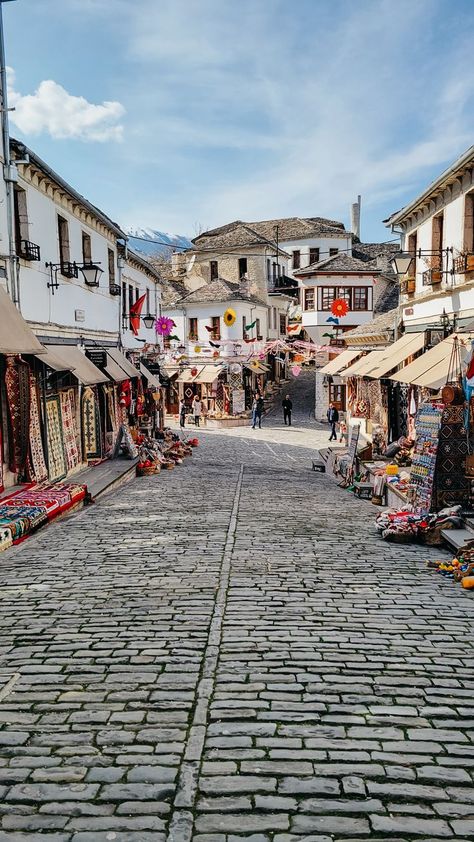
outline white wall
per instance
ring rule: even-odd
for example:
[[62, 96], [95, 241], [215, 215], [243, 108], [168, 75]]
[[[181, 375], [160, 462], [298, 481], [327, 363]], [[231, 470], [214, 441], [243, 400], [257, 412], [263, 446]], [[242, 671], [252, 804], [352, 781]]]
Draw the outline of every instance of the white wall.
[[[149, 290], [150, 313], [156, 316], [161, 315], [161, 289], [145, 271], [138, 268], [130, 262], [126, 262], [121, 273], [121, 282], [127, 284], [126, 302], [127, 300], [126, 313], [129, 313], [128, 300], [128, 288], [131, 284], [134, 289], [134, 300], [136, 296], [135, 290], [138, 290], [138, 296], [140, 297]], [[136, 337], [131, 330], [122, 328], [122, 342], [125, 348], [130, 349], [143, 349], [144, 343], [138, 340], [145, 339], [145, 343], [153, 344], [162, 344], [161, 338], [157, 337], [154, 326], [147, 329], [141, 319], [138, 337]], [[142, 309], [142, 316], [147, 315], [147, 301], [145, 300]]]
[[[177, 308], [163, 308], [164, 314], [175, 320], [176, 326], [173, 331], [179, 338], [186, 348], [186, 354], [190, 357], [212, 359], [212, 354], [216, 349], [209, 345], [209, 340], [213, 341], [211, 335], [206, 329], [206, 325], [211, 325], [211, 317], [220, 316], [220, 326], [221, 340], [229, 340], [241, 344], [240, 354], [244, 356], [264, 345], [268, 335], [268, 311], [265, 305], [255, 305], [250, 302], [237, 300], [235, 301], [195, 304], [186, 304], [186, 313]], [[243, 341], [243, 318], [250, 325], [256, 318], [260, 319], [260, 330], [264, 340], [251, 346]], [[237, 317], [235, 323], [229, 327], [224, 324], [223, 317], [224, 313], [229, 306], [236, 312]], [[198, 318], [198, 340], [188, 340], [190, 318]], [[234, 345], [220, 347], [220, 355], [225, 357], [230, 356], [235, 356]], [[255, 327], [250, 333], [251, 338], [256, 337]], [[201, 351], [197, 353], [194, 347], [200, 347]], [[205, 348], [210, 349], [210, 353], [204, 353]]]
[[320, 248], [320, 261], [329, 258], [329, 253], [330, 249], [336, 248], [343, 253], [351, 254], [352, 239], [350, 233], [339, 237], [317, 237], [298, 240], [283, 240], [280, 245], [282, 249], [289, 253], [290, 257], [288, 263], [288, 273], [289, 277], [295, 277], [293, 272], [299, 269], [293, 270], [293, 251], [300, 250], [300, 268], [304, 268], [310, 265], [309, 252], [311, 248]]

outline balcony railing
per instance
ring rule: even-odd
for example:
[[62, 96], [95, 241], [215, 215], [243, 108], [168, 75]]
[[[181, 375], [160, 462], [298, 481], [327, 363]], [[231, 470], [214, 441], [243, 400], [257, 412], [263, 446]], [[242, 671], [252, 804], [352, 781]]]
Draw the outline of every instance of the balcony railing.
[[422, 280], [423, 286], [436, 286], [442, 282], [443, 274], [442, 270], [439, 266], [439, 268], [431, 268], [427, 270], [422, 273]]
[[458, 256], [454, 258], [454, 272], [457, 274], [463, 274], [469, 272], [474, 272], [474, 253], [469, 253], [469, 252]]
[[119, 284], [111, 283], [109, 285], [109, 293], [113, 296], [119, 296], [121, 293], [121, 288]]
[[408, 277], [403, 279], [400, 283], [400, 292], [403, 294], [414, 294], [416, 287], [416, 281], [415, 277]]
[[32, 242], [22, 239], [18, 245], [18, 253], [21, 258], [28, 261], [40, 261], [40, 247]]

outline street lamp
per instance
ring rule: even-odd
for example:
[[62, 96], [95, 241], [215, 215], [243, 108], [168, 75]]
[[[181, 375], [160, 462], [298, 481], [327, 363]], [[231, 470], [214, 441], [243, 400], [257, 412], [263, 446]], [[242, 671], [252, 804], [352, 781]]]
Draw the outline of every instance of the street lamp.
[[83, 275], [86, 285], [90, 287], [99, 287], [99, 279], [103, 271], [96, 263], [89, 262], [81, 265], [79, 267]]
[[142, 318], [145, 328], [150, 329], [152, 329], [155, 323], [156, 318], [153, 314], [148, 314], [142, 317]]
[[411, 269], [415, 259], [412, 253], [400, 251], [391, 258], [390, 263], [394, 274], [401, 276], [408, 274], [409, 270]]

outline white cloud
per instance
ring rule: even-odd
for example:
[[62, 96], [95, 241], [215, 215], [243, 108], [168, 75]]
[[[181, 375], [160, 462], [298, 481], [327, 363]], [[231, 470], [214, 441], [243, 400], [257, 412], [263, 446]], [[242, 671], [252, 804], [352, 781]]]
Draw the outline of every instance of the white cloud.
[[52, 79], [41, 82], [33, 95], [22, 95], [15, 90], [15, 78], [13, 70], [9, 69], [8, 73], [9, 91], [9, 105], [15, 109], [10, 115], [11, 121], [26, 135], [37, 135], [46, 133], [55, 139], [72, 139], [101, 142], [120, 141], [123, 135], [123, 126], [120, 122], [125, 113], [124, 107], [117, 101], [105, 101], [99, 105], [88, 102], [84, 97], [72, 95]]

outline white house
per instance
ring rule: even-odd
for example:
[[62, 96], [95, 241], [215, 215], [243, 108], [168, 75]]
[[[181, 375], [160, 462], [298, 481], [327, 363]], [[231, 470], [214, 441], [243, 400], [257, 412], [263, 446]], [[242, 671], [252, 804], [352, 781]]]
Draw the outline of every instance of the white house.
[[[374, 308], [374, 289], [380, 278], [382, 271], [363, 261], [346, 254], [338, 254], [298, 271], [297, 276], [301, 286], [302, 320], [303, 327], [317, 344], [328, 344], [329, 338], [337, 333], [342, 333], [372, 320]], [[339, 317], [339, 329], [335, 331], [334, 313], [332, 311], [334, 301], [343, 300], [347, 306], [347, 313]]]
[[[41, 341], [68, 344], [86, 343], [108, 346], [117, 345], [121, 336], [126, 348], [143, 347], [130, 332], [126, 320], [130, 305], [145, 293], [146, 297], [143, 315], [159, 313], [159, 275], [145, 260], [126, 250], [126, 235], [119, 226], [70, 186], [31, 150], [17, 141], [11, 140], [11, 150], [18, 174], [14, 189], [15, 244], [17, 256], [17, 292], [21, 312]], [[152, 345], [156, 342], [154, 327], [146, 328], [141, 320], [139, 338]]]
[[400, 285], [402, 318], [406, 330], [422, 330], [435, 324], [445, 311], [452, 326], [466, 324], [474, 320], [474, 146], [472, 146], [418, 196], [402, 209], [392, 214], [385, 222], [392, 231], [402, 235], [402, 249], [414, 257]]

